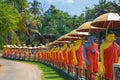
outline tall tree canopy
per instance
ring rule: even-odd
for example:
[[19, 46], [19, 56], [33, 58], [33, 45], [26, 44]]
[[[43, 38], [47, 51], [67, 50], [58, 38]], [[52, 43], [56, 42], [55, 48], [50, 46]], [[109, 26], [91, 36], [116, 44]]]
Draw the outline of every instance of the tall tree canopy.
[[[19, 43], [21, 44], [26, 43], [27, 45], [32, 44], [45, 44], [55, 40], [62, 35], [63, 35], [75, 29], [85, 22], [93, 20], [100, 15], [109, 12], [113, 12], [120, 13], [120, 8], [119, 1], [114, 0], [114, 1], [99, 0], [99, 4], [93, 6], [95, 7], [91, 8], [90, 8], [86, 6], [86, 8], [83, 13], [82, 13], [78, 16], [74, 15], [74, 16], [69, 15], [67, 12], [64, 12], [58, 9], [53, 5], [52, 5], [46, 10], [42, 7], [42, 3], [36, 0], [32, 0], [34, 1], [29, 3], [28, 2], [27, 0], [0, 0], [0, 46], [6, 42], [6, 44], [12, 44]], [[103, 35], [102, 33], [101, 35]]]
[[20, 22], [19, 21], [20, 16], [17, 10], [12, 6], [10, 6], [4, 3], [0, 3], [0, 45], [7, 43], [5, 42], [10, 42], [12, 39], [12, 42], [17, 42], [18, 43], [19, 42], [19, 38], [15, 32], [15, 30], [19, 27], [16, 25]]

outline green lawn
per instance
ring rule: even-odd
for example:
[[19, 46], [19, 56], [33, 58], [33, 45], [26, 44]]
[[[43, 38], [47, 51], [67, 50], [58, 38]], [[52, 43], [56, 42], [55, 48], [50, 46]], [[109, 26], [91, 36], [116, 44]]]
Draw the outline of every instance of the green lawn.
[[60, 73], [58, 73], [52, 68], [45, 65], [41, 63], [33, 62], [27, 62], [30, 63], [37, 65], [40, 70], [42, 70], [42, 80], [66, 80], [60, 75], [58, 74]]

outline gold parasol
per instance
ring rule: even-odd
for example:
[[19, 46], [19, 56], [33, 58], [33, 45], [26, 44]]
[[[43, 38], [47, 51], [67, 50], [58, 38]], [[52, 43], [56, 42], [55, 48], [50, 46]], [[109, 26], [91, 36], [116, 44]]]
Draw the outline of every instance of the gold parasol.
[[62, 45], [67, 43], [71, 43], [68, 41], [59, 41], [57, 40], [49, 44], [49, 46], [57, 46]]
[[57, 39], [59, 41], [70, 41], [80, 39], [79, 37], [74, 37], [68, 36], [68, 34], [64, 35]]
[[67, 34], [70, 36], [75, 37], [85, 37], [90, 35], [90, 33], [88, 32], [77, 32], [76, 29]]
[[92, 21], [88, 21], [90, 22], [86, 22], [77, 28], [76, 31], [81, 32], [99, 32], [103, 30], [105, 30], [105, 28], [100, 28], [92, 26], [91, 25]]
[[92, 26], [104, 28], [120, 28], [120, 18], [119, 14], [115, 13], [106, 13], [96, 18], [91, 24]]

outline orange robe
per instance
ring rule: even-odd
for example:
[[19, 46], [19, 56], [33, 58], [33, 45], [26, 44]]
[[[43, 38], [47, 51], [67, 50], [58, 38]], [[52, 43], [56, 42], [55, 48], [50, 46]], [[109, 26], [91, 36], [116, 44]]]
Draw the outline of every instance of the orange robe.
[[63, 52], [64, 61], [63, 61], [66, 66], [67, 64], [67, 54], [66, 53], [67, 49], [64, 49]]
[[63, 56], [62, 52], [59, 52], [59, 62], [62, 63], [63, 63]]
[[23, 58], [22, 57], [22, 51], [20, 49], [19, 55], [19, 59]]
[[[98, 58], [99, 58], [98, 53], [98, 45], [95, 43], [93, 43], [87, 48], [86, 55], [90, 64], [88, 66], [87, 64], [88, 74], [89, 79], [90, 77], [94, 80], [95, 79], [95, 75], [93, 74], [91, 75], [90, 73], [94, 73], [92, 72], [97, 73], [98, 71], [98, 61], [99, 63]], [[91, 49], [92, 51], [94, 48], [95, 52], [93, 53], [91, 53]]]
[[14, 50], [12, 48], [11, 51], [10, 57], [12, 58]]
[[41, 57], [41, 53], [39, 51], [38, 53], [38, 61], [40, 61]]
[[49, 56], [47, 51], [46, 54], [46, 60], [48, 64], [48, 60]]
[[9, 56], [10, 58], [12, 54], [12, 49], [10, 49], [9, 53], [10, 51]]
[[26, 51], [24, 51], [24, 59], [26, 59], [26, 55], [27, 55]]
[[17, 58], [18, 52], [19, 51], [15, 50], [15, 58]]
[[52, 62], [51, 61], [50, 57], [51, 53], [49, 51], [48, 54], [48, 63]]
[[104, 55], [104, 59], [105, 73], [105, 77], [109, 79], [109, 80], [113, 80], [113, 64], [118, 62], [118, 58], [120, 55], [120, 50], [118, 45], [114, 42], [106, 49], [105, 48], [103, 55]]
[[55, 52], [53, 52], [52, 61], [53, 59], [53, 64], [55, 64]]
[[36, 51], [35, 53], [34, 51], [34, 61], [36, 61], [37, 55]]
[[5, 57], [7, 57], [9, 52], [9, 49], [7, 49], [6, 52]]
[[69, 66], [74, 66], [73, 57], [73, 52], [72, 48], [69, 52], [68, 50], [68, 62]]
[[32, 56], [32, 52], [30, 50], [29, 52], [29, 60], [31, 60]]
[[41, 58], [42, 56], [42, 62], [44, 59], [44, 53], [42, 51], [41, 56], [42, 54]]
[[3, 56], [7, 55], [6, 54], [6, 49], [3, 49]]
[[5, 57], [7, 54], [7, 49], [4, 49], [3, 52], [4, 52], [3, 56]]
[[76, 51], [76, 53], [77, 65], [76, 65], [78, 69], [77, 74], [79, 75], [77, 76], [82, 76], [83, 75], [84, 63], [84, 59], [83, 50], [83, 46], [80, 46]]
[[8, 49], [7, 52], [6, 56], [7, 58], [10, 54], [10, 49]]
[[51, 52], [51, 62], [53, 65], [53, 52]]
[[73, 51], [72, 48], [69, 52], [68, 50], [68, 70], [69, 72], [73, 72], [74, 61], [73, 60]]
[[46, 53], [44, 51], [43, 56], [43, 58], [46, 63]]
[[59, 52], [59, 60], [60, 66], [62, 69], [63, 57], [63, 53], [61, 52]]
[[59, 57], [58, 50], [56, 53], [56, 65], [58, 66]]
[[42, 52], [42, 60], [45, 61], [45, 54], [46, 53]]

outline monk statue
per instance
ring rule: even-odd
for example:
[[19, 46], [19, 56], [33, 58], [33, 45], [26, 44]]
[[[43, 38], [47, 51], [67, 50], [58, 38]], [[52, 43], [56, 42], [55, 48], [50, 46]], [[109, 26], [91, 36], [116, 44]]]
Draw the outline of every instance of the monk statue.
[[52, 48], [51, 51], [51, 64], [55, 63], [54, 62], [53, 60], [54, 60], [53, 56], [54, 48]]
[[66, 71], [68, 67], [67, 68], [68, 63], [67, 58], [67, 44], [64, 44], [62, 51], [63, 51], [63, 67]]
[[59, 49], [60, 48], [56, 47], [55, 58], [56, 66], [58, 69], [58, 60], [59, 56], [58, 58], [59, 54], [58, 56], [59, 51], [58, 53]]
[[63, 58], [64, 60], [63, 55], [62, 48], [60, 46], [59, 51], [59, 62], [60, 66], [58, 66], [62, 69], [63, 68], [62, 64], [63, 62]]
[[114, 80], [113, 77], [113, 64], [118, 62], [118, 58], [120, 55], [119, 45], [115, 42], [114, 43], [115, 37], [114, 33], [111, 32], [107, 34], [106, 37], [106, 41], [105, 42], [101, 44], [100, 49], [100, 53], [101, 63], [103, 64], [104, 74], [106, 79], [110, 80]]
[[29, 51], [28, 55], [29, 54], [28, 60], [31, 60], [32, 58], [32, 50], [31, 52], [32, 47], [30, 47], [28, 53]]
[[77, 40], [75, 43], [75, 60], [74, 58], [76, 65], [77, 71], [76, 74], [77, 72], [77, 77], [80, 78], [82, 78], [84, 69], [84, 60], [83, 49], [82, 40]]
[[74, 54], [75, 54], [74, 50], [75, 52], [74, 47], [72, 43], [69, 45], [68, 52], [67, 51], [68, 55], [68, 71], [71, 76], [73, 76], [74, 68]]
[[88, 80], [95, 80], [95, 75], [98, 71], [98, 61], [99, 63], [98, 58], [99, 60], [98, 56], [99, 52], [98, 54], [98, 43], [97, 45], [94, 41], [94, 36], [90, 36], [88, 37], [88, 41], [84, 46], [84, 56], [86, 64], [87, 70], [87, 72]]
[[37, 51], [35, 46], [34, 51], [34, 61], [36, 61], [37, 57]]

